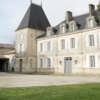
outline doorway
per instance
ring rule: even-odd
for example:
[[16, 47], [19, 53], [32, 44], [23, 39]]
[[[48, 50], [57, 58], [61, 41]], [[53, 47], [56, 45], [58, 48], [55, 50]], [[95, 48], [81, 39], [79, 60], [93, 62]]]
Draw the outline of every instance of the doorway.
[[22, 63], [23, 63], [21, 58], [20, 61], [20, 72], [22, 72]]
[[65, 57], [65, 73], [70, 74], [72, 73], [72, 58], [71, 57], [67, 57], [66, 59]]

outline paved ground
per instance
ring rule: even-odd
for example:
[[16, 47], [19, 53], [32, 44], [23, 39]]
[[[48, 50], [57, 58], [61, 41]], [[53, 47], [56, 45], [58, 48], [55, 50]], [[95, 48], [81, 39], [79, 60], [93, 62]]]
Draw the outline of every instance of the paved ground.
[[98, 76], [91, 76], [93, 77], [85, 76], [58, 76], [42, 75], [31, 75], [19, 74], [15, 74], [1, 73], [0, 71], [0, 87], [22, 87], [37, 86], [42, 86], [57, 85], [62, 85], [75, 84], [88, 83], [93, 82], [91, 83], [96, 82], [100, 82], [100, 77]]

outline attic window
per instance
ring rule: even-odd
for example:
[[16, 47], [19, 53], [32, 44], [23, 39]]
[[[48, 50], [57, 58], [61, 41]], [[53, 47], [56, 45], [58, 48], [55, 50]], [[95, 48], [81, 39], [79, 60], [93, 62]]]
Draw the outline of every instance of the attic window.
[[65, 26], [61, 27], [61, 32], [64, 33], [65, 33], [65, 27], [63, 27]]
[[88, 20], [88, 28], [94, 27], [93, 26], [93, 20]]
[[23, 34], [21, 32], [20, 36], [22, 40], [23, 37]]
[[73, 32], [75, 29], [74, 24], [71, 24], [71, 31]]
[[50, 29], [48, 29], [47, 32], [47, 36], [50, 36], [51, 34]]

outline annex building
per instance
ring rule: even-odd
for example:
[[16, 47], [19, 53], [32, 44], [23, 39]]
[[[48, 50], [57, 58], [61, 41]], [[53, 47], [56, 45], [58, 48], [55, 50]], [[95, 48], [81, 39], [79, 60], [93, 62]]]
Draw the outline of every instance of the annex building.
[[72, 12], [68, 11], [66, 13], [66, 19], [59, 24], [55, 27], [51, 27], [51, 26], [43, 10], [42, 6], [32, 3], [31, 3], [24, 17], [21, 22], [16, 31], [16, 46], [15, 44], [16, 55], [15, 72], [30, 73], [62, 73], [83, 74], [100, 74], [100, 32], [99, 21], [98, 19], [100, 11], [96, 11], [94, 5], [90, 4], [89, 5], [89, 13], [78, 16], [73, 16]]

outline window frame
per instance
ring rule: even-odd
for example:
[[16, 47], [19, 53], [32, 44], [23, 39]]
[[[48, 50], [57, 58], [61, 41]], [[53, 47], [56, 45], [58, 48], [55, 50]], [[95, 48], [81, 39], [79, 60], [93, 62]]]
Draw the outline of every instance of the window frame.
[[95, 63], [96, 63], [95, 59], [96, 60], [94, 55], [93, 55], [91, 56], [90, 57], [90, 68], [96, 68]]
[[51, 36], [51, 32], [49, 28], [47, 31], [47, 36]]
[[74, 32], [75, 31], [75, 27], [74, 24], [71, 24], [71, 31]]
[[40, 52], [43, 52], [43, 43], [40, 43]]
[[95, 40], [94, 35], [89, 35], [89, 43], [90, 47], [96, 46], [95, 45]]
[[[65, 50], [65, 40], [63, 40], [65, 39], [61, 40], [61, 49], [64, 50]], [[64, 43], [64, 44], [63, 45], [63, 43]]]
[[75, 38], [71, 38], [71, 46], [73, 50], [75, 47], [75, 41], [76, 43]]
[[45, 60], [41, 59], [40, 60], [40, 68], [43, 68], [44, 62], [43, 61]]

